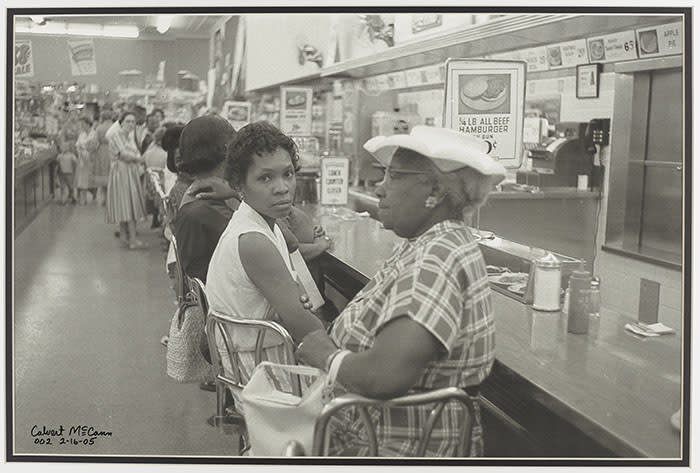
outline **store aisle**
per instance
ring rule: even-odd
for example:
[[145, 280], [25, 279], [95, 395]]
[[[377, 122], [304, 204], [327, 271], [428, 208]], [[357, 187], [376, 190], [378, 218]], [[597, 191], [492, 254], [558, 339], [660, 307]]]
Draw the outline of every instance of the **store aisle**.
[[[155, 455], [230, 455], [238, 441], [238, 437], [222, 434], [205, 422], [215, 411], [215, 393], [201, 391], [196, 384], [178, 384], [166, 376], [165, 349], [158, 341], [166, 332], [175, 307], [164, 269], [165, 252], [161, 251], [158, 236], [145, 222], [139, 225], [139, 238], [152, 245], [148, 250], [132, 251], [121, 249], [113, 233], [115, 226], [104, 223], [104, 208], [95, 206], [63, 206], [51, 204], [14, 240], [14, 413], [16, 454]], [[97, 437], [93, 445], [60, 444], [60, 437], [31, 437], [34, 425], [39, 429], [66, 429], [65, 437], [82, 441], [84, 437], [66, 434], [70, 426], [93, 426], [96, 430], [112, 432], [112, 436]], [[36, 443], [51, 438], [51, 446]]]

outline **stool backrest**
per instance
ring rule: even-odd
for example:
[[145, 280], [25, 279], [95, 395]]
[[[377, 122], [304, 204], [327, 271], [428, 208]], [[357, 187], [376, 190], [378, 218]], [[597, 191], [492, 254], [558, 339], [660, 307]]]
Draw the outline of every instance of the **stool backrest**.
[[[244, 388], [248, 380], [241, 368], [241, 361], [231, 335], [237, 331], [249, 331], [253, 330], [257, 332], [254, 352], [255, 366], [265, 360], [264, 340], [267, 333], [272, 332], [281, 339], [282, 347], [282, 360], [273, 360], [278, 363], [289, 364], [296, 364], [294, 353], [295, 345], [291, 336], [286, 329], [276, 322], [269, 320], [247, 319], [241, 319], [210, 309], [206, 324], [206, 329], [211, 357], [218, 381], [239, 392]], [[297, 382], [293, 389], [295, 394], [300, 394], [301, 389]], [[230, 371], [225, 370], [224, 358], [227, 362]]]
[[[407, 395], [387, 400], [367, 398], [359, 395], [350, 393], [339, 396], [325, 405], [315, 424], [314, 438], [312, 456], [329, 456], [330, 438], [328, 430], [330, 419], [340, 411], [350, 408], [356, 408], [359, 414], [367, 434], [367, 440], [369, 444], [368, 456], [378, 456], [378, 446], [376, 428], [371, 419], [369, 412], [370, 407], [379, 409], [388, 408], [424, 405], [428, 404], [432, 405], [430, 412], [421, 429], [415, 456], [424, 457], [436, 423], [448, 402], [456, 401], [459, 405], [462, 418], [457, 449], [456, 456], [461, 457], [468, 456], [471, 449], [471, 437], [473, 421], [475, 414], [474, 400], [464, 390], [454, 387], [449, 387], [426, 392]], [[298, 453], [299, 446], [293, 443], [281, 447], [281, 451], [287, 454]]]

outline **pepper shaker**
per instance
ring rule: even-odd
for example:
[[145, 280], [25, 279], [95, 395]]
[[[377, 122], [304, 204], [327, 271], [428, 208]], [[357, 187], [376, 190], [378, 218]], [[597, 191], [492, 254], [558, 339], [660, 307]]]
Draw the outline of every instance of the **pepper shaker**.
[[568, 315], [568, 332], [576, 334], [584, 334], [588, 332], [589, 324], [590, 300], [591, 276], [590, 272], [583, 270], [577, 270], [572, 272], [569, 282], [570, 295], [570, 299]]

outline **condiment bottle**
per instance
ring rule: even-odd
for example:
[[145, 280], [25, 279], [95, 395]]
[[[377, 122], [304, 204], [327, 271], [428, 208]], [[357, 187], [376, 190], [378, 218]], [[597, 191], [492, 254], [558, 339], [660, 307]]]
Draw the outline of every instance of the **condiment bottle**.
[[561, 281], [561, 262], [551, 253], [547, 253], [547, 255], [535, 261], [533, 305], [533, 309], [543, 311], [556, 311], [560, 310]]
[[591, 275], [588, 271], [580, 270], [573, 271], [569, 280], [570, 300], [568, 315], [568, 332], [576, 334], [584, 334], [588, 332], [590, 306], [589, 301], [590, 297], [591, 279]]

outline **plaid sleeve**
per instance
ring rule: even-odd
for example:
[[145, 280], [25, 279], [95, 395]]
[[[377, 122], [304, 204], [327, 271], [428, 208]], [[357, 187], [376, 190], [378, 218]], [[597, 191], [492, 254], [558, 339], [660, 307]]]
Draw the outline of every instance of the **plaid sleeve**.
[[389, 299], [388, 317], [385, 323], [400, 316], [408, 316], [428, 330], [443, 346], [446, 353], [450, 353], [458, 335], [464, 305], [463, 292], [458, 283], [457, 274], [460, 268], [456, 267], [456, 259], [453, 254], [454, 247], [444, 240], [438, 239], [426, 246], [425, 250], [417, 259], [414, 264], [407, 267], [404, 273], [399, 276], [391, 291]]

